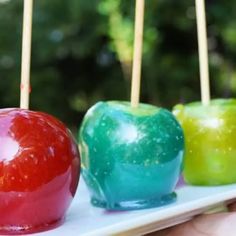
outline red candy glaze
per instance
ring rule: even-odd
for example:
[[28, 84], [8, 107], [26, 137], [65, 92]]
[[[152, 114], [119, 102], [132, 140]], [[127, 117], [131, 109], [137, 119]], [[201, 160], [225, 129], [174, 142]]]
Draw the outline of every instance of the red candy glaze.
[[0, 234], [6, 233], [11, 234], [30, 233], [45, 230], [59, 224], [63, 219], [66, 212], [76, 191], [79, 178], [80, 162], [78, 148], [69, 130], [59, 121], [50, 115], [43, 113], [20, 109], [2, 109], [0, 112]]

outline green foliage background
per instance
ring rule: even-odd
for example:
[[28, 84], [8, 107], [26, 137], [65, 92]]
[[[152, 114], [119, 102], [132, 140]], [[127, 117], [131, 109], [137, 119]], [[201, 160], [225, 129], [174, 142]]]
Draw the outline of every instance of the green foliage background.
[[[72, 127], [77, 127], [87, 109], [96, 102], [100, 100], [129, 100], [129, 95], [132, 59], [134, 0], [70, 0], [66, 1], [52, 0], [37, 0], [34, 6], [33, 38], [32, 53], [32, 82], [31, 109], [44, 111], [56, 116]], [[199, 76], [197, 48], [196, 21], [195, 17], [194, 0], [146, 0], [146, 4], [142, 90], [141, 101], [169, 108], [180, 102], [188, 102], [200, 99]], [[234, 97], [236, 93], [236, 19], [235, 15], [236, 7], [236, 0], [223, 1], [206, 0], [207, 9], [212, 97]], [[16, 107], [19, 103], [21, 45], [22, 17], [23, 0], [0, 0], [0, 107]]]

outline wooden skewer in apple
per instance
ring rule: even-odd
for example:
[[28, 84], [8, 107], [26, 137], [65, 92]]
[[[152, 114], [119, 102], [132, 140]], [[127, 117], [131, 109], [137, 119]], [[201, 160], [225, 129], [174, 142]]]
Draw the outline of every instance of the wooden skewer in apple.
[[29, 103], [30, 83], [30, 77], [31, 57], [31, 51], [32, 31], [32, 25], [33, 5], [33, 0], [26, 0], [24, 1], [23, 22], [22, 51], [21, 72], [21, 80], [20, 101], [20, 107], [24, 109], [29, 109]]
[[140, 96], [141, 75], [142, 59], [143, 38], [144, 20], [145, 4], [145, 0], [137, 0], [136, 4], [135, 17], [135, 28], [134, 45], [133, 62], [132, 77], [131, 98], [131, 106], [134, 107], [138, 107]]
[[33, 0], [24, 0], [24, 13], [22, 53], [22, 70], [21, 95], [20, 108], [0, 109], [0, 144], [1, 148], [0, 153], [0, 194], [1, 198], [0, 205], [0, 234], [14, 234], [31, 233], [40, 231], [50, 229], [61, 224], [67, 209], [75, 193], [79, 179], [80, 165], [79, 153], [75, 142], [65, 125], [55, 118], [47, 114], [28, 110], [29, 106], [30, 70], [31, 38]]
[[201, 90], [202, 102], [196, 102], [184, 105], [177, 105], [174, 109], [174, 113], [177, 117], [184, 128], [186, 144], [185, 157], [184, 178], [187, 183], [199, 185], [218, 185], [234, 183], [236, 182], [236, 175], [234, 167], [236, 164], [235, 154], [236, 150], [236, 142], [234, 136], [236, 129], [236, 99], [216, 99], [210, 100], [209, 69], [208, 63], [207, 36], [205, 1], [203, 0], [196, 0], [196, 11], [198, 36], [199, 54], [200, 68]]
[[207, 36], [206, 21], [205, 5], [204, 0], [196, 0], [196, 13], [198, 37], [199, 53], [200, 70], [201, 100], [203, 105], [209, 105], [210, 99], [210, 92], [209, 73], [208, 52]]
[[90, 109], [85, 116], [79, 134], [79, 141], [82, 159], [83, 176], [92, 194], [91, 202], [95, 206], [113, 210], [133, 210], [154, 207], [172, 202], [176, 199], [176, 194], [173, 192], [181, 171], [183, 151], [183, 132], [179, 124], [171, 113], [164, 109], [151, 105], [139, 103], [143, 36], [144, 14], [145, 0], [136, 0], [135, 34], [133, 71], [131, 103], [127, 102], [115, 101], [99, 102]]

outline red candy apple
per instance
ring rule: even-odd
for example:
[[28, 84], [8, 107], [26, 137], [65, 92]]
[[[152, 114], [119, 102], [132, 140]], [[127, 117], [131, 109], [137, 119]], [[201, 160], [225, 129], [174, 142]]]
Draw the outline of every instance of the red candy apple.
[[7, 233], [15, 234], [45, 230], [59, 224], [63, 219], [67, 210], [76, 191], [79, 178], [80, 162], [77, 146], [69, 130], [59, 121], [48, 114], [21, 109], [2, 109], [0, 112], [0, 234]]

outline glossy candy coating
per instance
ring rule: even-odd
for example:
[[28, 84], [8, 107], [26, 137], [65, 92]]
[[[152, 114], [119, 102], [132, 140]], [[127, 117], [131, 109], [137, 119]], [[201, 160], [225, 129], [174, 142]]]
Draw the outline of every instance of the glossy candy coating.
[[53, 117], [44, 113], [20, 109], [1, 109], [0, 112], [0, 234], [17, 234], [37, 232], [49, 229], [61, 223], [75, 193], [79, 178], [80, 161], [77, 146], [72, 137], [68, 129], [59, 121]]
[[186, 148], [184, 162], [184, 177], [186, 182], [195, 185], [218, 185], [234, 183], [236, 182], [236, 133], [236, 99], [217, 99], [212, 101], [208, 106], [204, 106], [199, 102], [192, 103], [185, 105], [177, 105], [174, 109], [174, 113], [182, 125], [184, 130], [186, 143]]
[[82, 162], [82, 173], [91, 193], [91, 201], [93, 205], [111, 210], [128, 210], [155, 207], [174, 201], [176, 197], [175, 193], [173, 192], [181, 171], [184, 142], [182, 129], [172, 114], [166, 110], [158, 108], [154, 106], [144, 104], [140, 104], [138, 108], [132, 108], [128, 102], [121, 102], [112, 101], [108, 102], [100, 102], [94, 105], [87, 113], [84, 118], [79, 135], [79, 140]]

